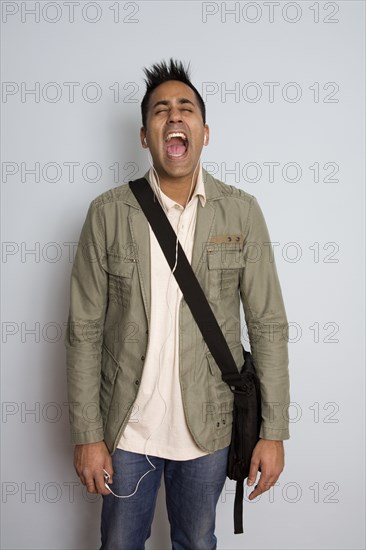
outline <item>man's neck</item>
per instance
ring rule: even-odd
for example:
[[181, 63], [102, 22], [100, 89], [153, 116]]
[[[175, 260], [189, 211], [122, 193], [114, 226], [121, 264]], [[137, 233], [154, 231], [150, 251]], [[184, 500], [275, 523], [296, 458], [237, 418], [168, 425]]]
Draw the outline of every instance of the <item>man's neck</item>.
[[192, 177], [183, 178], [179, 179], [178, 178], [170, 179], [159, 178], [160, 185], [161, 191], [171, 199], [184, 207], [189, 201], [194, 192], [197, 183], [198, 173], [196, 173], [192, 185]]

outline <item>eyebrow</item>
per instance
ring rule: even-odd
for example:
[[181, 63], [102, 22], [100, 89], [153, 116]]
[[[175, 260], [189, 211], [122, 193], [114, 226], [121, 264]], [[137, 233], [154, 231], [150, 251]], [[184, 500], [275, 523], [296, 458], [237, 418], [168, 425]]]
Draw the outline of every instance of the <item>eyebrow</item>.
[[[172, 102], [168, 100], [160, 100], [153, 105], [153, 109], [160, 105], [164, 105], [166, 106], [170, 104]], [[178, 104], [182, 105], [183, 104], [187, 104], [187, 103], [193, 106], [195, 106], [193, 102], [190, 100], [186, 98], [181, 98], [178, 100]]]

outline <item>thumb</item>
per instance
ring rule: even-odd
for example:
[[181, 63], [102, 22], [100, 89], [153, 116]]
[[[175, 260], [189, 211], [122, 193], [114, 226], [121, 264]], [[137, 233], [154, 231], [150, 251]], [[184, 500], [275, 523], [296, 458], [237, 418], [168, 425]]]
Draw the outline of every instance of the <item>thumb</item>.
[[108, 471], [109, 476], [110, 476], [108, 480], [108, 484], [112, 484], [113, 482], [113, 469], [111, 456], [109, 455], [106, 459], [105, 461], [104, 468], [107, 473]]
[[247, 481], [247, 485], [249, 486], [253, 485], [256, 480], [258, 472], [259, 462], [253, 460], [253, 457], [250, 464], [250, 467]]

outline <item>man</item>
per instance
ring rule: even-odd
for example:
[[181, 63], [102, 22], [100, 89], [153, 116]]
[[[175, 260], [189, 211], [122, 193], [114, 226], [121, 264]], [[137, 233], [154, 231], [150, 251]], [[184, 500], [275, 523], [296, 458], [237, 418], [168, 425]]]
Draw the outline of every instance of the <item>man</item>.
[[[142, 550], [150, 532], [158, 489], [164, 472], [167, 506], [173, 548], [177, 550], [216, 549], [215, 510], [224, 483], [231, 432], [232, 393], [206, 346], [158, 243], [136, 199], [127, 184], [103, 193], [91, 203], [82, 231], [71, 278], [71, 302], [68, 334], [66, 339], [69, 400], [73, 403], [71, 419], [76, 471], [89, 492], [103, 494], [102, 529], [102, 549]], [[253, 452], [248, 484], [253, 486], [260, 468], [260, 480], [250, 495], [251, 500], [274, 485], [284, 467], [283, 440], [289, 438], [286, 408], [289, 402], [288, 362], [286, 336], [287, 321], [275, 265], [269, 253], [270, 240], [262, 214], [255, 197], [215, 179], [202, 169], [200, 162], [202, 148], [209, 143], [209, 129], [206, 123], [205, 105], [182, 63], [169, 60], [145, 69], [147, 89], [141, 105], [142, 113], [141, 144], [151, 155], [152, 165], [146, 176], [174, 229], [224, 333], [238, 368], [243, 364], [240, 336], [240, 300], [243, 304], [253, 355], [260, 380], [263, 405], [260, 439]]]

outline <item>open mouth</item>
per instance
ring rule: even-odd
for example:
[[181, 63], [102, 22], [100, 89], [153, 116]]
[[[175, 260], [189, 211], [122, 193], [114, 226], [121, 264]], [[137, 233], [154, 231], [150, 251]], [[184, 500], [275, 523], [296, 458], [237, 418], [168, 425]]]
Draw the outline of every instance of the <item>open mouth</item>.
[[166, 136], [165, 141], [165, 146], [166, 152], [168, 157], [174, 159], [179, 159], [184, 157], [188, 149], [188, 139], [185, 133], [180, 131], [178, 132], [171, 132]]

